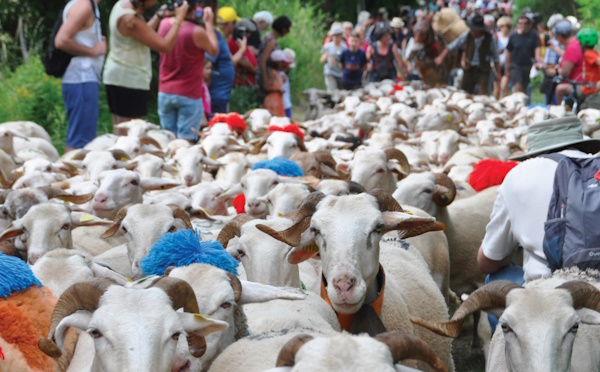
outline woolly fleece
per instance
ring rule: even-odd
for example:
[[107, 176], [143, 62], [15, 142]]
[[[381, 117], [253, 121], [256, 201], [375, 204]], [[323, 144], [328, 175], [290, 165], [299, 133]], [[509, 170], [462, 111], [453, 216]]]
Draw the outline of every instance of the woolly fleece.
[[284, 158], [274, 158], [274, 159], [259, 161], [253, 165], [252, 170], [261, 169], [267, 169], [272, 170], [281, 176], [296, 177], [300, 177], [305, 176], [300, 166], [295, 162], [291, 160]]
[[34, 285], [41, 287], [42, 285], [39, 281], [33, 274], [29, 266], [22, 260], [16, 257], [8, 256], [0, 253], [0, 298], [5, 298], [11, 295], [13, 292], [25, 290]]
[[198, 229], [196, 236], [191, 229], [187, 229], [172, 233], [165, 234], [154, 244], [146, 257], [140, 262], [140, 266], [144, 275], [164, 275], [165, 270], [170, 266], [177, 266], [175, 267], [187, 266], [194, 263], [202, 263], [211, 265], [237, 275], [237, 269], [238, 263], [222, 246], [218, 241], [200, 241], [200, 232]]

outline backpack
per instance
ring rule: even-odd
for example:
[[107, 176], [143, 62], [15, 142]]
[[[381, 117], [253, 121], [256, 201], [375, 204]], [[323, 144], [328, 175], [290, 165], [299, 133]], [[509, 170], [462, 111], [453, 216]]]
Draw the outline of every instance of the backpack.
[[584, 158], [570, 158], [562, 154], [554, 153], [542, 156], [558, 162], [554, 180], [553, 191], [548, 210], [547, 220], [544, 227], [543, 249], [550, 267], [552, 271], [565, 267], [577, 266], [582, 270], [589, 268], [600, 269], [600, 157]]
[[[73, 56], [73, 55], [55, 47], [55, 39], [57, 34], [63, 23], [63, 19], [64, 7], [59, 13], [56, 21], [52, 29], [50, 37], [50, 43], [46, 51], [42, 56], [42, 60], [46, 74], [56, 77], [61, 78], [64, 74]], [[96, 12], [97, 8], [94, 0], [90, 0], [95, 19], [99, 19]]]

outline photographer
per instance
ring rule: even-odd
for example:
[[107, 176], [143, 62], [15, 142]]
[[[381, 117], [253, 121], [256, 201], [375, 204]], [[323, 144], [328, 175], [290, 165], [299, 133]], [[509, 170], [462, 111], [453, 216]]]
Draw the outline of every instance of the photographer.
[[248, 40], [252, 32], [257, 30], [253, 22], [245, 18], [243, 18], [235, 25], [233, 34], [229, 38], [227, 42], [232, 55], [232, 59], [235, 69], [235, 75], [234, 86], [254, 86], [256, 81], [255, 76], [257, 65], [257, 59], [250, 49], [244, 44], [244, 40]]
[[[197, 0], [188, 0], [190, 6], [182, 25], [173, 49], [167, 53], [160, 54], [158, 111], [162, 127], [175, 133], [177, 137], [195, 142], [198, 136], [190, 129], [199, 130], [201, 121], [204, 113], [203, 106], [203, 68], [198, 67], [204, 65], [205, 53], [216, 55], [218, 50], [218, 44], [212, 23], [214, 16], [210, 7], [196, 9]], [[178, 21], [173, 18], [165, 18], [160, 23], [158, 33], [161, 36], [168, 34]], [[204, 26], [198, 25], [194, 15], [201, 16]]]

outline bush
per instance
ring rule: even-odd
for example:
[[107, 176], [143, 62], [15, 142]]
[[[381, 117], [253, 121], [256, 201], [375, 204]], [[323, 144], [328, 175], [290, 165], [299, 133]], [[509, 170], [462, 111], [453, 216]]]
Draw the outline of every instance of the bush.
[[324, 88], [323, 69], [319, 62], [320, 52], [325, 34], [325, 16], [321, 11], [318, 4], [311, 4], [305, 3], [300, 0], [266, 0], [262, 1], [227, 0], [219, 2], [219, 6], [233, 6], [241, 17], [252, 18], [253, 14], [262, 10], [269, 10], [276, 17], [280, 15], [287, 15], [293, 22], [290, 34], [278, 41], [282, 49], [288, 47], [296, 51], [296, 67], [290, 71], [290, 83], [293, 103], [297, 106], [300, 102], [300, 95], [303, 90], [313, 87]]
[[255, 88], [248, 86], [236, 86], [232, 91], [230, 101], [230, 111], [233, 112], [244, 113], [250, 110], [259, 106], [260, 104], [258, 101]]

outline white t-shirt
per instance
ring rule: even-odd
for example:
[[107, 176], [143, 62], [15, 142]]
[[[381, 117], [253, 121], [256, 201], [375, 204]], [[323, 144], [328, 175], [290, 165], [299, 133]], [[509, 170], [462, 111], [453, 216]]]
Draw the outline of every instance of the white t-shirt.
[[[482, 246], [483, 253], [490, 260], [502, 260], [512, 254], [518, 246], [523, 247], [523, 259], [524, 279], [527, 281], [551, 275], [543, 249], [544, 224], [547, 219], [548, 208], [553, 191], [554, 178], [557, 162], [547, 158], [537, 157], [523, 162], [511, 170], [498, 190], [497, 196], [486, 231]], [[589, 157], [593, 156], [577, 150], [564, 150], [559, 153], [574, 158]]]

